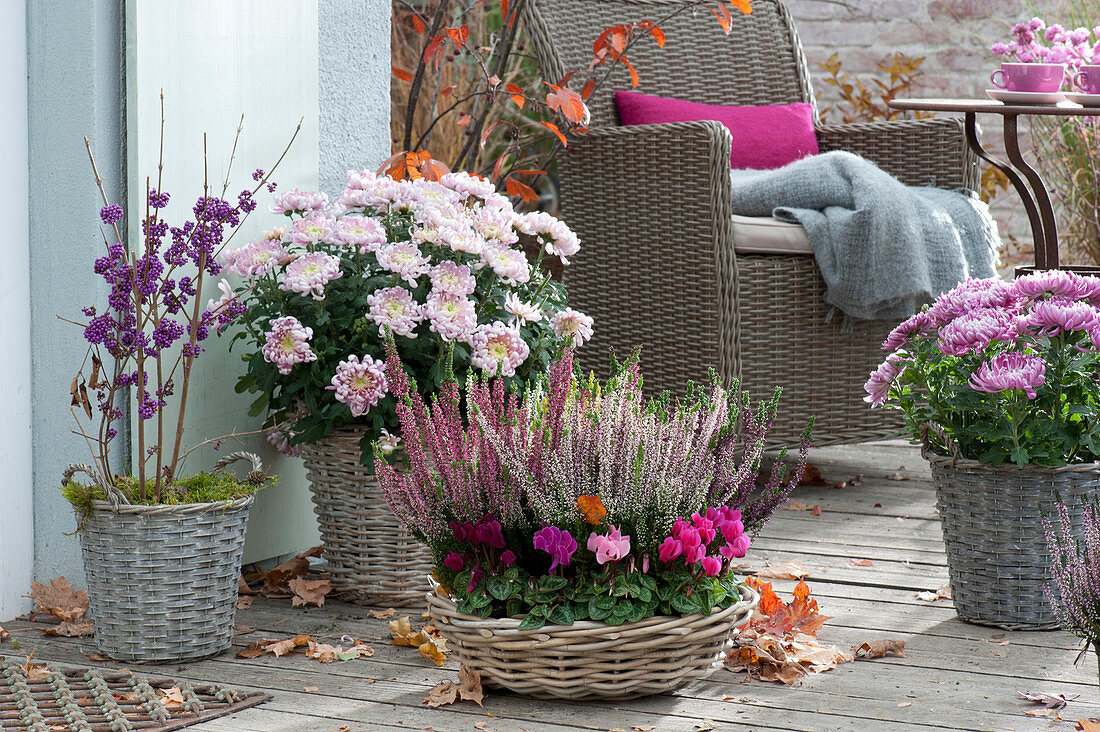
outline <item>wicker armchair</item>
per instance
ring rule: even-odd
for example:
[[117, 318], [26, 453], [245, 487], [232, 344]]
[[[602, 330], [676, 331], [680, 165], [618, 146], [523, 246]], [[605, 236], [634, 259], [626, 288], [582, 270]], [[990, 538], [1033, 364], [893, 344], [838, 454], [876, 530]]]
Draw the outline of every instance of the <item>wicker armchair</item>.
[[[624, 70], [589, 101], [592, 127], [559, 159], [563, 216], [586, 245], [565, 272], [572, 303], [596, 319], [596, 335], [580, 354], [581, 366], [604, 373], [609, 347], [623, 353], [642, 345], [647, 388], [681, 393], [686, 380], [705, 381], [711, 367], [727, 382], [738, 378], [755, 400], [768, 397], [776, 384], [784, 388], [780, 414], [770, 433], [777, 441], [796, 442], [808, 416], [816, 415], [814, 444], [866, 441], [896, 434], [902, 426], [896, 412], [868, 409], [861, 386], [883, 356], [879, 345], [894, 323], [856, 320], [853, 332], [843, 332], [843, 317], [833, 317], [823, 299], [824, 284], [811, 252], [777, 253], [771, 247], [756, 247], [732, 217], [729, 167], [732, 133], [720, 123], [708, 121], [619, 127], [611, 89], [630, 87]], [[639, 42], [629, 56], [641, 75], [640, 92], [708, 103], [756, 105], [814, 101], [806, 61], [786, 7], [774, 0], [754, 0], [752, 15], [736, 16], [729, 37], [712, 17], [685, 12], [661, 24], [668, 38], [664, 48]], [[977, 187], [977, 162], [966, 145], [960, 119], [928, 120], [816, 126], [820, 150], [846, 150], [865, 156], [907, 184]], [[684, 0], [527, 0], [524, 23], [545, 79], [559, 79], [567, 69], [586, 68], [593, 39], [605, 28], [623, 22], [662, 19]]]

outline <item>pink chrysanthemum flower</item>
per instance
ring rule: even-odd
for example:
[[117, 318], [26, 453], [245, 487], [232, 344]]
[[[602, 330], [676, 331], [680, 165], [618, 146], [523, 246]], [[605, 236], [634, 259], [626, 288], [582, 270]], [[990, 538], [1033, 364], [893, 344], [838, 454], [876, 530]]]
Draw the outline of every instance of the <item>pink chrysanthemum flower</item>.
[[863, 387], [868, 395], [864, 397], [864, 401], [869, 402], [872, 407], [881, 406], [888, 398], [890, 389], [895, 380], [904, 370], [907, 359], [903, 353], [889, 355], [886, 359], [875, 371], [871, 372], [870, 377]]
[[508, 325], [513, 326], [521, 326], [527, 324], [541, 321], [543, 317], [542, 311], [532, 303], [521, 300], [517, 294], [513, 293], [509, 293], [505, 299], [504, 308], [512, 317], [508, 320]]
[[1049, 270], [1021, 276], [1012, 283], [1013, 292], [1020, 298], [1038, 299], [1048, 295], [1073, 299], [1077, 299], [1081, 296], [1086, 284], [1082, 282], [1080, 277], [1074, 273], [1060, 270]]
[[575, 346], [581, 346], [592, 337], [593, 329], [593, 318], [571, 308], [567, 308], [554, 314], [551, 323], [554, 333], [560, 337], [571, 337]]
[[1069, 302], [1059, 299], [1037, 301], [1031, 308], [1024, 320], [1024, 324], [1039, 335], [1054, 336], [1066, 331], [1091, 331], [1097, 324], [1100, 314], [1094, 307], [1084, 302]]
[[236, 294], [227, 279], [222, 278], [219, 282], [218, 286], [222, 294], [218, 299], [209, 299], [206, 310], [215, 315], [219, 314], [222, 309], [236, 298]]
[[301, 446], [291, 446], [289, 443], [289, 436], [284, 430], [273, 428], [266, 431], [266, 439], [269, 444], [281, 453], [289, 457], [301, 457], [302, 451]]
[[334, 244], [339, 242], [336, 225], [333, 219], [318, 214], [294, 220], [288, 237], [294, 242], [302, 246], [311, 247], [321, 243]]
[[369, 217], [353, 216], [348, 216], [339, 220], [336, 225], [335, 237], [338, 243], [357, 249], [362, 254], [374, 252], [387, 243], [385, 227], [377, 220]]
[[443, 227], [438, 230], [438, 243], [445, 245], [455, 252], [481, 256], [487, 247], [485, 240], [479, 236], [472, 230], [466, 227]]
[[298, 319], [290, 316], [273, 319], [270, 323], [271, 330], [265, 335], [265, 343], [261, 349], [265, 360], [276, 365], [280, 373], [284, 375], [289, 374], [294, 366], [299, 363], [316, 361], [317, 357], [310, 347], [309, 342], [313, 334], [312, 329], [302, 325]]
[[242, 277], [250, 278], [267, 274], [290, 259], [290, 255], [279, 241], [268, 239], [264, 239], [249, 243], [235, 250], [227, 250], [223, 253], [222, 261], [230, 271]]
[[477, 327], [477, 318], [475, 305], [473, 301], [465, 297], [433, 291], [428, 297], [423, 311], [429, 322], [430, 329], [438, 334], [446, 341], [468, 342]]
[[462, 297], [472, 294], [476, 288], [476, 282], [470, 271], [469, 267], [447, 261], [433, 267], [429, 274], [432, 287], [434, 292]]
[[[1100, 277], [1088, 275], [1084, 276], [1079, 276], [1080, 284], [1080, 299], [1087, 300], [1092, 306], [1100, 308]], [[1098, 51], [1100, 51], [1100, 42], [1098, 42]]]
[[514, 376], [516, 370], [526, 359], [530, 353], [529, 347], [523, 340], [517, 330], [511, 328], [500, 322], [479, 326], [470, 338], [473, 353], [470, 363], [490, 376]]
[[343, 274], [340, 268], [340, 258], [323, 252], [313, 252], [302, 255], [288, 265], [284, 274], [284, 279], [280, 287], [285, 291], [297, 292], [303, 295], [311, 295], [318, 300], [324, 299], [324, 287], [330, 281], [340, 278]]
[[376, 254], [379, 265], [386, 269], [399, 275], [401, 279], [415, 286], [419, 277], [427, 272], [429, 268], [429, 259], [423, 256], [416, 244], [412, 242], [399, 242], [380, 247]]
[[478, 209], [474, 217], [474, 224], [479, 235], [494, 245], [508, 246], [517, 242], [519, 238], [513, 226], [514, 213], [510, 207], [503, 209], [487, 207], [482, 206]]
[[387, 386], [383, 361], [375, 359], [368, 355], [363, 356], [362, 361], [355, 355], [349, 355], [346, 361], [341, 361], [327, 389], [335, 391], [335, 398], [349, 407], [353, 416], [357, 417], [367, 413], [386, 394]]
[[394, 334], [412, 338], [416, 338], [415, 329], [423, 318], [422, 309], [414, 300], [411, 293], [402, 286], [378, 289], [367, 298], [369, 310], [366, 316], [381, 328], [389, 328]]
[[472, 196], [483, 199], [496, 192], [495, 186], [489, 180], [461, 171], [443, 174], [439, 181], [443, 186], [464, 196]]
[[936, 345], [942, 353], [956, 356], [983, 349], [994, 341], [1010, 341], [1017, 337], [1015, 318], [1010, 311], [998, 308], [980, 308], [963, 313], [939, 329], [939, 339]]
[[883, 342], [882, 349], [888, 351], [893, 351], [905, 345], [913, 335], [926, 333], [935, 328], [935, 320], [929, 311], [922, 311], [911, 316], [896, 327], [893, 330]]
[[1009, 390], [1023, 390], [1030, 400], [1036, 398], [1036, 388], [1045, 383], [1045, 362], [1037, 356], [1015, 352], [997, 355], [980, 365], [968, 381], [970, 387], [974, 390], [991, 393], [997, 393]]
[[545, 243], [545, 249], [547, 253], [558, 257], [563, 264], [568, 264], [568, 257], [576, 254], [580, 247], [579, 239], [573, 231], [562, 221], [546, 212], [532, 212], [526, 214], [516, 215], [515, 220], [515, 226], [520, 232], [540, 237]]
[[305, 213], [324, 210], [328, 205], [328, 196], [322, 192], [304, 191], [293, 189], [276, 195], [271, 210], [277, 214], [294, 212]]
[[530, 268], [524, 253], [501, 245], [485, 246], [481, 253], [481, 259], [484, 265], [489, 266], [504, 283], [511, 285], [526, 283], [530, 278]]
[[1015, 302], [1014, 292], [1010, 284], [996, 278], [968, 279], [940, 297], [929, 310], [937, 325], [946, 324], [963, 313], [980, 308], [992, 308], [1007, 307]]

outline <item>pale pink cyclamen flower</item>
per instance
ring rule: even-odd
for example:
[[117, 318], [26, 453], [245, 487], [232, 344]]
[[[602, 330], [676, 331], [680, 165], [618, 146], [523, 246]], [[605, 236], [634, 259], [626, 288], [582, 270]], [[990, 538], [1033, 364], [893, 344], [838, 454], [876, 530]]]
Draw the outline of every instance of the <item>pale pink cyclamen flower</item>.
[[528, 323], [533, 323], [541, 321], [543, 317], [542, 311], [537, 307], [531, 303], [521, 300], [517, 294], [513, 293], [508, 293], [505, 298], [504, 309], [512, 316], [508, 322], [508, 326], [522, 326]]
[[330, 281], [340, 278], [343, 274], [340, 268], [340, 258], [323, 252], [312, 252], [299, 257], [288, 265], [284, 274], [284, 279], [280, 287], [285, 291], [297, 292], [303, 295], [312, 295], [314, 299], [320, 300], [324, 299], [324, 287]]
[[387, 243], [385, 227], [377, 220], [372, 218], [359, 216], [346, 216], [338, 221], [336, 225], [335, 237], [338, 243], [357, 249], [362, 254], [378, 251], [379, 247]]
[[468, 342], [477, 327], [477, 319], [475, 303], [469, 298], [433, 291], [429, 295], [422, 311], [429, 322], [429, 328], [440, 335], [443, 340], [449, 342]]
[[317, 357], [310, 347], [309, 342], [313, 334], [312, 329], [303, 325], [298, 319], [292, 316], [286, 316], [270, 321], [271, 330], [265, 335], [265, 344], [260, 348], [265, 360], [276, 365], [283, 376], [289, 374], [294, 366], [299, 363], [316, 361]]
[[896, 327], [892, 331], [884, 341], [881, 349], [888, 351], [893, 351], [907, 344], [911, 336], [918, 334], [923, 334], [935, 328], [935, 320], [929, 311], [921, 311], [911, 316]]
[[938, 325], [946, 324], [963, 313], [980, 308], [992, 308], [1007, 307], [1014, 304], [1016, 297], [1011, 285], [997, 278], [977, 279], [969, 278], [950, 291], [941, 295], [928, 311]]
[[300, 457], [302, 453], [301, 445], [291, 446], [289, 443], [289, 438], [286, 432], [277, 428], [273, 428], [266, 431], [266, 439], [269, 444], [281, 453], [289, 457]]
[[484, 265], [488, 265], [504, 283], [511, 285], [526, 283], [530, 280], [530, 268], [524, 253], [501, 245], [485, 246], [481, 252], [481, 259]]
[[429, 259], [424, 256], [414, 242], [399, 242], [380, 247], [376, 254], [379, 265], [386, 269], [399, 275], [401, 279], [415, 286], [419, 277], [427, 272], [429, 268]]
[[476, 288], [476, 282], [468, 267], [451, 261], [446, 261], [433, 267], [430, 271], [429, 275], [433, 291], [454, 296], [464, 297], [473, 293]]
[[347, 360], [341, 361], [327, 389], [335, 391], [335, 398], [349, 407], [353, 416], [357, 417], [367, 413], [386, 394], [387, 386], [383, 361], [375, 359], [368, 355], [363, 356], [362, 361], [354, 354], [348, 356]]
[[311, 247], [322, 243], [329, 244], [335, 244], [339, 242], [335, 220], [318, 214], [297, 219], [292, 223], [289, 235], [290, 240], [302, 246]]
[[1019, 277], [1013, 282], [1012, 287], [1014, 294], [1021, 298], [1040, 298], [1046, 295], [1074, 299], [1079, 298], [1085, 290], [1088, 283], [1074, 273], [1060, 270], [1048, 270], [1046, 271], [1033, 273]]
[[609, 533], [605, 536], [592, 532], [588, 539], [587, 545], [588, 549], [596, 554], [597, 562], [602, 565], [610, 561], [619, 561], [630, 553], [630, 536], [622, 536], [620, 528], [611, 525]]
[[593, 333], [593, 318], [571, 308], [567, 308], [554, 314], [551, 323], [554, 333], [560, 337], [571, 337], [575, 346], [581, 346], [591, 338]]
[[530, 354], [529, 346], [521, 337], [518, 331], [499, 321], [491, 324], [479, 326], [470, 338], [470, 343], [473, 348], [471, 364], [485, 372], [489, 376], [514, 376], [516, 370]]
[[291, 256], [279, 241], [268, 239], [264, 239], [246, 244], [234, 250], [225, 250], [221, 257], [222, 263], [226, 265], [230, 272], [242, 277], [249, 278], [268, 274], [276, 268], [290, 260]]
[[1085, 302], [1070, 302], [1052, 299], [1035, 302], [1023, 322], [1039, 335], [1053, 336], [1070, 331], [1090, 331], [1097, 325], [1100, 318], [1100, 311]]
[[937, 346], [942, 353], [949, 355], [963, 355], [969, 352], [983, 349], [994, 341], [1012, 341], [1017, 337], [1016, 320], [1012, 312], [999, 308], [979, 308], [961, 314], [953, 320], [940, 328]]
[[1036, 399], [1036, 388], [1045, 383], [1045, 363], [1040, 357], [1024, 353], [1013, 352], [996, 355], [982, 364], [969, 379], [968, 384], [974, 390], [991, 393], [997, 393], [1010, 390], [1023, 390], [1029, 399]]
[[328, 197], [324, 192], [304, 191], [293, 189], [275, 195], [271, 211], [278, 214], [295, 212], [304, 213], [324, 210], [328, 205]]
[[422, 308], [414, 300], [411, 293], [403, 287], [381, 288], [367, 297], [369, 310], [366, 316], [381, 328], [387, 328], [395, 334], [411, 338], [416, 338], [415, 329], [423, 318]]
[[863, 387], [868, 395], [864, 397], [864, 401], [869, 402], [872, 407], [878, 407], [885, 403], [889, 395], [889, 391], [895, 380], [905, 369], [905, 364], [908, 360], [903, 352], [889, 355], [871, 375]]

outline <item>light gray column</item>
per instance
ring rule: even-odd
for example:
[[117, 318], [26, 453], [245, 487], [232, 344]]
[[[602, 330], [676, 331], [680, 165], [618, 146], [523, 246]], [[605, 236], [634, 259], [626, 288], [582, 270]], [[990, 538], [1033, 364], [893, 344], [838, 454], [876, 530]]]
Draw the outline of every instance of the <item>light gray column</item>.
[[76, 526], [71, 509], [58, 490], [62, 472], [69, 463], [89, 461], [87, 443], [70, 432], [74, 425], [69, 409], [69, 384], [83, 358], [86, 346], [79, 327], [59, 321], [57, 315], [81, 320], [80, 307], [106, 303], [106, 287], [92, 271], [93, 260], [103, 252], [98, 213], [101, 205], [82, 139], [85, 134], [91, 139], [109, 197], [125, 206], [124, 177], [122, 9], [116, 0], [36, 0], [27, 3], [29, 158], [30, 254], [34, 520], [34, 573], [39, 580], [64, 575], [76, 584], [83, 585], [78, 543], [71, 534]]

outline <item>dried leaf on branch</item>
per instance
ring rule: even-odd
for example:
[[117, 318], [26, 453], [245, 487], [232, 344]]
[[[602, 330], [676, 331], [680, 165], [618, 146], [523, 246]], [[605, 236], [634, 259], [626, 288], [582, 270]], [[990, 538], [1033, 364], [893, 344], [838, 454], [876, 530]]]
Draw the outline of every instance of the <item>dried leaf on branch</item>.
[[35, 612], [45, 612], [60, 621], [72, 622], [81, 620], [89, 607], [89, 599], [87, 593], [83, 591], [76, 591], [68, 580], [64, 576], [54, 579], [47, 585], [32, 581], [29, 597], [35, 602]]
[[460, 700], [472, 701], [481, 706], [484, 695], [480, 676], [477, 672], [462, 665], [458, 673], [458, 683], [451, 681], [443, 682], [432, 689], [424, 700], [425, 704], [433, 708], [454, 703]]
[[433, 637], [427, 630], [427, 626], [417, 631], [413, 630], [408, 615], [389, 622], [389, 627], [393, 635], [392, 645], [416, 647], [422, 656], [440, 666], [444, 664], [446, 648], [444, 639], [440, 637]]

